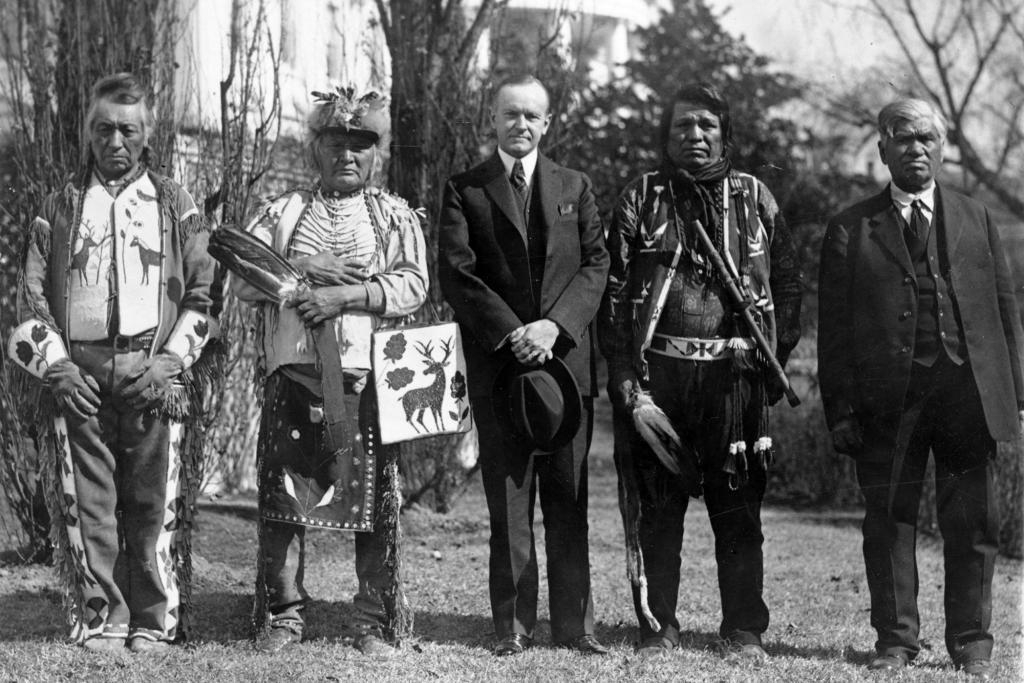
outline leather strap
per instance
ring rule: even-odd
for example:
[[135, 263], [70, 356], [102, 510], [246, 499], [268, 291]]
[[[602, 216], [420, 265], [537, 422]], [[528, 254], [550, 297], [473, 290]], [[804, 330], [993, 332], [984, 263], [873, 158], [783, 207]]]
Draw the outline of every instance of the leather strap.
[[321, 368], [321, 383], [324, 406], [324, 414], [327, 440], [327, 444], [331, 452], [344, 448], [347, 444], [346, 413], [343, 399], [344, 391], [344, 378], [338, 341], [333, 323], [329, 322], [316, 326], [313, 333], [314, 341]]

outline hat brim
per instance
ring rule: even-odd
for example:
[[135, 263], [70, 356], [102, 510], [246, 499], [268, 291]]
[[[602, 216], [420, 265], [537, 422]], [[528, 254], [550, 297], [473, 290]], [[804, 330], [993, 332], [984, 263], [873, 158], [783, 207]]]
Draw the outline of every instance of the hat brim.
[[[561, 358], [554, 357], [540, 366], [527, 366], [513, 360], [505, 364], [496, 374], [492, 389], [491, 398], [495, 416], [500, 428], [508, 433], [516, 435], [529, 442], [536, 448], [546, 451], [554, 451], [560, 449], [572, 441], [579, 429], [582, 419], [582, 398], [577, 381], [571, 371]], [[518, 376], [538, 369], [546, 371], [555, 381], [560, 389], [564, 405], [564, 414], [559, 428], [550, 440], [540, 442], [525, 434], [517, 427], [512, 417], [511, 390], [513, 380]]]
[[380, 135], [375, 131], [369, 129], [340, 126], [325, 126], [318, 131], [318, 135], [331, 134], [340, 134], [363, 139], [374, 145], [378, 143], [380, 139]]

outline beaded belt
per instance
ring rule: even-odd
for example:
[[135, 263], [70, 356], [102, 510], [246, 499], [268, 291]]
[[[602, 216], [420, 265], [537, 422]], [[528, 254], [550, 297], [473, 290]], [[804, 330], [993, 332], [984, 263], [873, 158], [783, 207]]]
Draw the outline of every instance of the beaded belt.
[[657, 354], [678, 359], [698, 361], [714, 361], [732, 358], [736, 349], [753, 349], [753, 340], [749, 338], [723, 338], [707, 339], [678, 337], [660, 334], [655, 334], [648, 350]]

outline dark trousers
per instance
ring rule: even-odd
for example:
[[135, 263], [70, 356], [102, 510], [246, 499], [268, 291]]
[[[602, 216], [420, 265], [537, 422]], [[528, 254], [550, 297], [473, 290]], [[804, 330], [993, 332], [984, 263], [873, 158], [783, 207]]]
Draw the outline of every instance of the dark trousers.
[[95, 583], [86, 582], [84, 598], [86, 627], [91, 633], [101, 626], [104, 635], [118, 637], [141, 632], [158, 639], [173, 640], [176, 636], [178, 601], [176, 569], [170, 548], [175, 531], [165, 518], [177, 495], [177, 467], [168, 456], [172, 429], [166, 419], [138, 412], [112, 396], [111, 391], [147, 352], [116, 353], [109, 345], [71, 343], [71, 358], [98, 381], [102, 403], [98, 413], [85, 420], [66, 416], [84, 558]]
[[575, 437], [568, 445], [552, 453], [535, 455], [523, 448], [517, 439], [498, 428], [488, 399], [474, 402], [474, 412], [479, 430], [481, 471], [490, 517], [490, 558], [489, 589], [495, 632], [499, 639], [516, 632], [533, 638], [538, 598], [538, 570], [533, 530], [534, 504], [538, 489], [544, 522], [552, 638], [557, 644], [593, 632], [593, 607], [590, 584], [587, 508], [587, 457], [592, 433], [592, 398], [584, 398], [582, 424]]
[[[865, 499], [864, 540], [863, 550], [871, 599], [871, 623], [878, 633], [876, 648], [879, 652], [902, 652], [912, 659], [919, 652], [918, 576], [915, 553], [918, 509], [929, 451], [934, 452], [937, 516], [944, 543], [946, 646], [955, 663], [989, 658], [992, 650], [991, 619], [991, 587], [998, 544], [998, 512], [993, 485], [995, 444], [988, 433], [980, 399], [969, 364], [956, 366], [944, 356], [932, 367], [914, 366], [902, 416], [889, 421], [881, 420], [865, 424], [865, 443], [869, 446], [857, 466], [858, 481]], [[886, 431], [897, 434], [895, 445], [885, 452], [884, 439], [870, 432]]]
[[[650, 355], [650, 389], [654, 402], [666, 412], [681, 439], [695, 448], [701, 460], [704, 498], [715, 538], [715, 552], [722, 609], [720, 636], [740, 643], [758, 643], [769, 622], [769, 611], [763, 599], [763, 561], [760, 510], [766, 484], [765, 472], [748, 450], [749, 478], [733, 490], [721, 467], [728, 448], [735, 405], [743, 406], [741, 419], [748, 449], [752, 449], [757, 430], [757, 406], [751, 406], [751, 385], [742, 376], [737, 383], [730, 361], [699, 362]], [[680, 481], [663, 468], [633, 427], [629, 415], [619, 414], [618, 419], [627, 421], [626, 429], [618, 429], [621, 438], [628, 433], [640, 500], [639, 537], [648, 585], [648, 605], [661, 626], [660, 632], [654, 632], [641, 612], [640, 589], [634, 586], [633, 597], [642, 639], [660, 635], [677, 645], [680, 625], [676, 616], [677, 597], [680, 586], [680, 556], [688, 498]], [[732, 401], [737, 390], [741, 395]]]

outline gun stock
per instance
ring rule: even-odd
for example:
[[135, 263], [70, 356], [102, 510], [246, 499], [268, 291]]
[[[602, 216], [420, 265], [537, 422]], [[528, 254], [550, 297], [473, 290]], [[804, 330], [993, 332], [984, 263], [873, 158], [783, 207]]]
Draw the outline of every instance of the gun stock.
[[732, 303], [743, 319], [758, 348], [770, 369], [782, 386], [789, 405], [795, 407], [800, 404], [800, 400], [793, 389], [786, 374], [753, 316], [752, 310], [754, 303], [742, 290], [739, 284], [730, 272], [718, 250], [714, 245], [700, 221], [695, 219], [691, 224], [696, 235], [726, 287]]

